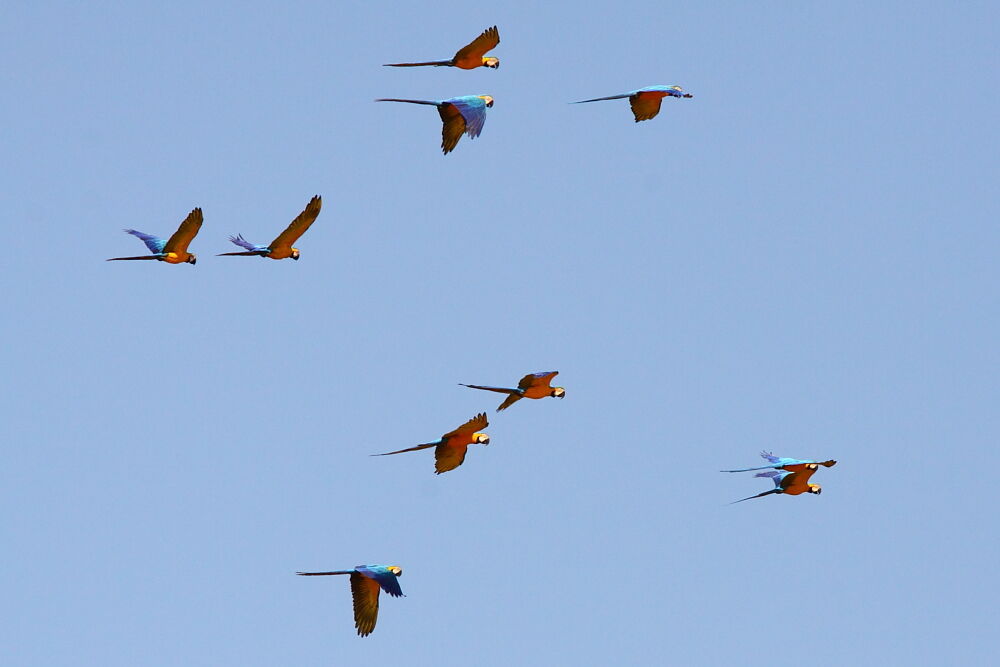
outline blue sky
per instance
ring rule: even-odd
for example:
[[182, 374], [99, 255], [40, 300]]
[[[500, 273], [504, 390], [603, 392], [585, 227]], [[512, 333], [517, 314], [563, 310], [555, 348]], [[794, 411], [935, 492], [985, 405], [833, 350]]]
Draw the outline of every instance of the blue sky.
[[[183, 665], [985, 664], [999, 578], [992, 470], [997, 466], [998, 142], [997, 9], [990, 3], [840, 3], [823, 7], [789, 3], [494, 3], [462, 9], [418, 3], [12, 3], [2, 5], [0, 209], [6, 235], [2, 501], [5, 542], [0, 650], [9, 665]], [[369, 562], [400, 564], [405, 599], [384, 599], [374, 635], [355, 637], [347, 581], [295, 578], [295, 570], [343, 568]], [[716, 471], [755, 464], [759, 450], [841, 461], [816, 475], [824, 495], [725, 503], [767, 489], [763, 481]], [[483, 134], [443, 157], [434, 109], [371, 103], [375, 97], [446, 98], [466, 93], [495, 96]], [[374, 459], [366, 455], [430, 441], [484, 409], [490, 414], [492, 445], [472, 448], [464, 467], [436, 477], [429, 452]], [[196, 266], [102, 261], [143, 251], [125, 226], [167, 236], [195, 205], [205, 211]], [[265, 244], [316, 194], [324, 196], [323, 213], [300, 242], [300, 262], [218, 257], [231, 233]], [[500, 70], [388, 69], [381, 62], [444, 58], [493, 23], [500, 27]], [[556, 368], [567, 400], [526, 401], [496, 415], [497, 398], [456, 383], [500, 384]], [[565, 103], [652, 84], [682, 84], [695, 99], [666, 101], [656, 120], [635, 124], [625, 101], [571, 107]]]

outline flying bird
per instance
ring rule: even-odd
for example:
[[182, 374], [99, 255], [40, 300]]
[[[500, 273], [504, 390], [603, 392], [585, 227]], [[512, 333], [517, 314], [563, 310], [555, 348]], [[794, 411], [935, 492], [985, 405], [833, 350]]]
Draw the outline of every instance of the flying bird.
[[196, 255], [187, 251], [188, 245], [197, 234], [203, 222], [203, 216], [201, 208], [194, 208], [172, 236], [167, 240], [132, 229], [125, 229], [124, 231], [137, 237], [144, 242], [152, 254], [143, 256], [109, 258], [107, 261], [136, 260], [156, 260], [174, 264], [187, 263], [196, 264]]
[[498, 406], [497, 411], [501, 411], [507, 408], [522, 398], [538, 399], [551, 396], [552, 397], [564, 398], [566, 390], [562, 387], [550, 387], [550, 381], [559, 373], [557, 371], [526, 374], [520, 381], [517, 388], [510, 388], [474, 385], [459, 383], [460, 385], [476, 389], [508, 394], [507, 398]]
[[733, 504], [747, 500], [761, 497], [772, 494], [798, 495], [804, 493], [821, 494], [821, 485], [808, 483], [808, 481], [819, 465], [811, 462], [803, 471], [795, 472], [774, 470], [755, 474], [755, 477], [764, 477], [771, 478], [775, 485], [774, 489], [730, 503]]
[[382, 456], [420, 450], [435, 446], [435, 469], [437, 475], [454, 469], [462, 465], [466, 456], [468, 444], [479, 444], [488, 445], [490, 441], [488, 434], [478, 431], [487, 427], [488, 423], [486, 413], [480, 413], [461, 426], [443, 435], [439, 440], [405, 449], [381, 454], [376, 454], [372, 456]]
[[402, 67], [433, 66], [449, 66], [468, 70], [480, 67], [498, 68], [500, 64], [499, 58], [484, 56], [499, 44], [500, 39], [497, 27], [493, 27], [487, 29], [473, 41], [459, 50], [452, 59], [448, 60], [408, 63], [387, 64], [383, 66]]
[[375, 102], [401, 102], [436, 106], [443, 123], [441, 146], [444, 154], [448, 154], [455, 148], [463, 133], [474, 139], [479, 136], [482, 131], [486, 117], [486, 109], [492, 107], [494, 103], [493, 97], [486, 95], [471, 95], [436, 101], [431, 101], [389, 98], [379, 98]]
[[770, 452], [762, 451], [760, 456], [771, 463], [771, 465], [743, 469], [729, 470], [724, 470], [720, 472], [728, 472], [732, 473], [771, 469], [778, 469], [793, 472], [803, 471], [811, 464], [821, 465], [825, 467], [831, 467], [837, 464], [836, 460], [819, 461], [777, 457]]
[[358, 635], [364, 637], [372, 633], [376, 624], [379, 605], [379, 588], [395, 597], [403, 596], [398, 580], [403, 570], [397, 566], [375, 565], [360, 565], [352, 570], [321, 572], [296, 572], [297, 575], [308, 576], [349, 575], [353, 600], [355, 623]]
[[321, 197], [317, 195], [312, 198], [305, 208], [288, 226], [284, 231], [267, 246], [254, 245], [245, 240], [241, 235], [228, 237], [231, 242], [247, 250], [243, 252], [223, 253], [217, 256], [255, 256], [266, 257], [277, 260], [288, 258], [299, 260], [300, 252], [298, 248], [292, 247], [293, 243], [307, 231], [319, 214], [322, 202]]
[[628, 98], [636, 122], [652, 119], [659, 113], [662, 99], [667, 96], [682, 98], [693, 98], [692, 94], [684, 93], [680, 86], [673, 86], [656, 85], [638, 89], [628, 93], [573, 102], [573, 104]]

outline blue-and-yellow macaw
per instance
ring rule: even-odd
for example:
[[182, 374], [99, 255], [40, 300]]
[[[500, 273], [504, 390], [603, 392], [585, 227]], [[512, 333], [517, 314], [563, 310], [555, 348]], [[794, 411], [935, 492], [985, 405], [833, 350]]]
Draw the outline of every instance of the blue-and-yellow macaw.
[[597, 98], [580, 101], [572, 104], [628, 98], [636, 122], [652, 119], [659, 113], [662, 99], [667, 96], [682, 98], [690, 98], [694, 96], [684, 92], [680, 86], [673, 86], [655, 85], [646, 87], [623, 94]]
[[110, 258], [106, 261], [135, 260], [155, 260], [162, 261], [172, 264], [187, 263], [196, 264], [196, 255], [187, 251], [188, 245], [197, 234], [203, 222], [203, 215], [201, 208], [194, 208], [172, 236], [166, 240], [132, 229], [123, 230], [141, 239], [153, 254], [144, 256]]
[[742, 469], [721, 471], [730, 473], [772, 469], [778, 469], [792, 472], [796, 472], [804, 470], [811, 464], [821, 465], [825, 467], [831, 467], [837, 464], [836, 460], [819, 461], [784, 458], [775, 456], [770, 452], [762, 451], [760, 456], [771, 463], [771, 465]]
[[461, 426], [443, 435], [439, 440], [405, 449], [381, 454], [376, 454], [372, 456], [382, 456], [420, 450], [435, 446], [435, 471], [437, 475], [454, 469], [463, 464], [469, 444], [479, 444], [488, 445], [490, 441], [488, 434], [478, 431], [487, 427], [488, 423], [485, 413], [480, 413]]
[[761, 497], [772, 494], [798, 495], [804, 493], [820, 494], [822, 490], [820, 485], [807, 482], [819, 466], [813, 463], [806, 465], [804, 470], [796, 472], [772, 470], [755, 474], [755, 477], [764, 477], [771, 478], [775, 485], [774, 489], [730, 503], [733, 504], [747, 500]]
[[499, 59], [494, 57], [485, 57], [485, 54], [497, 46], [500, 41], [497, 26], [487, 29], [473, 41], [459, 50], [452, 59], [448, 60], [408, 63], [387, 64], [383, 66], [402, 67], [431, 66], [444, 66], [457, 67], [463, 69], [474, 69], [479, 67], [498, 68], [500, 63]]
[[564, 398], [566, 390], [562, 387], [550, 387], [550, 381], [557, 375], [559, 371], [542, 372], [525, 375], [520, 381], [517, 388], [510, 388], [474, 385], [458, 383], [462, 386], [478, 389], [508, 394], [507, 398], [498, 406], [497, 411], [503, 410], [522, 398], [538, 399], [551, 396], [552, 397]]
[[255, 256], [266, 257], [277, 260], [291, 257], [294, 261], [299, 259], [300, 253], [299, 249], [291, 246], [300, 236], [304, 234], [319, 215], [322, 203], [321, 197], [317, 195], [312, 198], [305, 208], [288, 226], [284, 231], [267, 246], [254, 245], [246, 241], [241, 235], [228, 237], [231, 242], [247, 250], [243, 252], [223, 253], [217, 256]]
[[479, 136], [484, 126], [486, 115], [486, 109], [493, 107], [494, 99], [489, 95], [471, 95], [436, 101], [429, 101], [393, 98], [381, 98], [374, 101], [401, 102], [437, 106], [443, 125], [441, 146], [444, 154], [451, 152], [456, 146], [463, 133], [473, 139]]
[[350, 582], [353, 600], [355, 623], [358, 635], [363, 637], [371, 634], [376, 624], [379, 605], [378, 601], [380, 588], [394, 597], [404, 596], [397, 579], [402, 573], [400, 566], [374, 565], [360, 565], [352, 570], [321, 572], [297, 572], [298, 575], [307, 576], [350, 575]]

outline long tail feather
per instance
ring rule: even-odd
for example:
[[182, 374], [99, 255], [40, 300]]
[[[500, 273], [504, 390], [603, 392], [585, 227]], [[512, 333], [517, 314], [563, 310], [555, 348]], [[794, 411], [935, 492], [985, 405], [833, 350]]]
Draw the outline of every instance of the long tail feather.
[[382, 66], [401, 67], [408, 67], [431, 66], [449, 66], [453, 63], [449, 60], [444, 60], [440, 61], [433, 61], [414, 63], [405, 63], [385, 64]]
[[402, 99], [396, 98], [381, 98], [374, 100], [377, 102], [399, 102], [419, 104], [427, 105], [438, 106], [437, 102], [421, 100]]
[[778, 493], [781, 491], [778, 489], [773, 489], [768, 491], [752, 496], [735, 501], [728, 504], [734, 504], [748, 500], [762, 497], [768, 495]]
[[421, 450], [437, 446], [441, 442], [435, 442], [433, 443], [429, 443], [418, 445], [414, 447], [409, 448], [386, 453], [374, 454], [369, 456], [382, 456]]
[[752, 471], [770, 469], [775, 466], [765, 466], [763, 467], [758, 467], [742, 469], [730, 470], [722, 470], [719, 472], [725, 472], [732, 473]]
[[296, 572], [295, 575], [306, 576], [315, 576], [338, 575], [348, 575], [352, 573], [349, 569], [348, 571], [340, 571], [318, 572]]
[[595, 98], [591, 99], [574, 102], [570, 102], [573, 104], [586, 103], [590, 102], [611, 100], [627, 98], [630, 97], [628, 94], [621, 94], [612, 96]]
[[459, 383], [460, 386], [464, 386], [476, 389], [508, 394], [515, 394], [520, 393], [516, 389], [496, 387], [482, 386]]
[[260, 256], [268, 254], [263, 251], [246, 251], [244, 252], [240, 252], [222, 253], [216, 256]]
[[149, 256], [144, 256], [124, 257], [112, 258], [105, 260], [108, 261], [146, 260], [156, 260], [160, 257], [155, 255], [151, 255]]

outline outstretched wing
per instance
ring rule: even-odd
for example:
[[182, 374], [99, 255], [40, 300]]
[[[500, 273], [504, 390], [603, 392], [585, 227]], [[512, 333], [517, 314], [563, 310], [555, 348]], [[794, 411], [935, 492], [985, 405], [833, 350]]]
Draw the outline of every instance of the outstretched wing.
[[172, 252], [180, 254], [187, 252], [188, 245], [197, 234], [201, 227], [203, 222], [203, 216], [201, 208], [196, 208], [191, 211], [187, 217], [181, 224], [178, 229], [168, 240], [164, 247], [163, 252], [168, 253]]
[[135, 236], [142, 240], [150, 251], [154, 253], [162, 253], [164, 247], [167, 242], [164, 239], [132, 229], [124, 229], [125, 232]]
[[456, 52], [454, 60], [457, 61], [467, 58], [480, 58], [499, 44], [500, 40], [497, 27], [495, 26], [487, 29], [471, 42]]
[[651, 92], [639, 92], [629, 97], [631, 108], [636, 122], [652, 119], [659, 113], [663, 95]]
[[352, 592], [355, 622], [358, 635], [367, 636], [374, 630], [377, 620], [379, 604], [378, 600], [380, 587], [378, 581], [356, 571], [351, 573], [350, 579]]
[[289, 249], [302, 234], [304, 234], [319, 215], [322, 203], [321, 197], [317, 195], [312, 198], [304, 209], [270, 245], [271, 250], [276, 250], [280, 248]]
[[249, 251], [256, 251], [265, 249], [260, 247], [245, 240], [241, 234], [236, 236], [230, 236], [229, 241]]
[[389, 570], [389, 566], [379, 565], [364, 565], [355, 567], [355, 570], [375, 580], [385, 592], [395, 597], [403, 596], [397, 577]]
[[450, 444], [446, 442], [437, 446], [435, 453], [435, 472], [438, 474], [455, 469], [463, 463], [467, 453], [468, 444]]
[[782, 459], [780, 457], [774, 456], [772, 452], [762, 451], [760, 454], [761, 457], [770, 462], [776, 464]]
[[443, 123], [442, 134], [442, 141], [441, 146], [444, 154], [450, 153], [456, 146], [462, 136], [467, 130], [467, 121], [457, 106], [451, 103], [446, 103], [438, 107], [440, 117]]
[[456, 436], [463, 435], [469, 435], [485, 428], [488, 426], [488, 421], [485, 413], [480, 413], [466, 422], [466, 423], [442, 436], [443, 441]]
[[550, 372], [544, 372], [529, 374], [523, 377], [519, 382], [518, 387], [523, 390], [537, 386], [550, 386], [551, 379], [555, 377], [558, 373], [558, 371], [552, 371]]
[[498, 406], [497, 411], [502, 411], [506, 409], [515, 403], [522, 398], [522, 393], [515, 393], [510, 395]]
[[769, 478], [773, 481], [776, 487], [780, 486], [783, 479], [787, 476], [795, 474], [783, 471], [775, 470], [769, 470], [769, 471], [757, 473], [753, 477]]
[[477, 96], [468, 96], [460, 98], [453, 98], [448, 102], [454, 105], [462, 115], [465, 121], [465, 133], [472, 138], [478, 137], [481, 133], [485, 122], [487, 109], [486, 101]]

